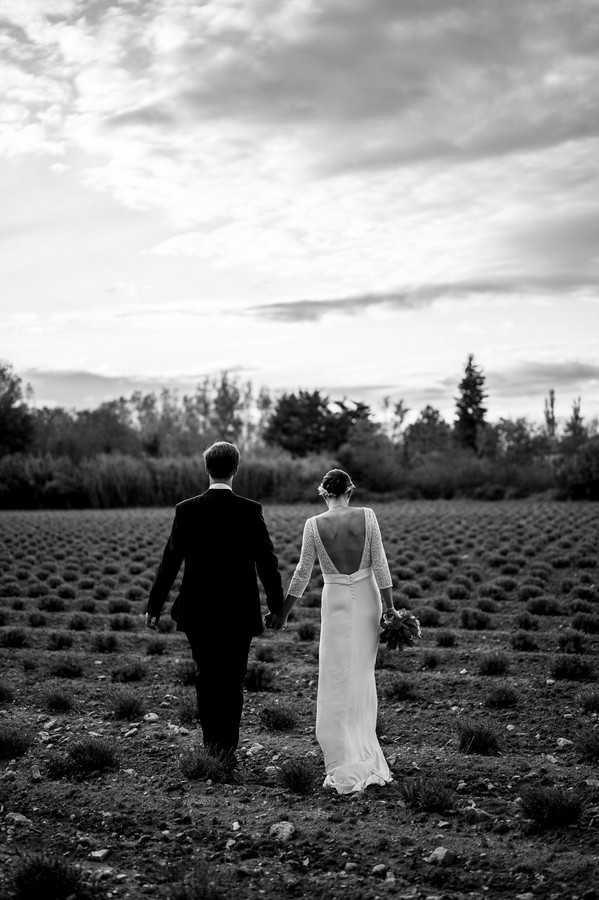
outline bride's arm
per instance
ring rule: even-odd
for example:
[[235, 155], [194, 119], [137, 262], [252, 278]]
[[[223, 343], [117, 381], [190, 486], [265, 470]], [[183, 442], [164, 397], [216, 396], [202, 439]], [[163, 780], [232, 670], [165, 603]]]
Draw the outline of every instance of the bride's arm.
[[305, 523], [303, 533], [300, 557], [288, 588], [282, 612], [282, 616], [286, 618], [295, 603], [303, 594], [310, 580], [316, 556], [316, 549], [311, 522], [309, 518]]
[[372, 526], [371, 535], [371, 564], [380, 592], [384, 611], [387, 612], [394, 610], [392, 594], [392, 581], [387, 558], [383, 545], [379, 524], [374, 511], [370, 510]]

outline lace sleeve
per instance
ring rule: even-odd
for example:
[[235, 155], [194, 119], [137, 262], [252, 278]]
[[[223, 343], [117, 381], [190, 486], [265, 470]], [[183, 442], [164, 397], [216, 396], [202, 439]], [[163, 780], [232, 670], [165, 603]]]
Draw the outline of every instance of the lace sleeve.
[[377, 584], [380, 589], [390, 587], [392, 587], [392, 580], [385, 551], [383, 545], [379, 525], [374, 511], [370, 509], [369, 512], [371, 523], [370, 549], [371, 551], [371, 563]]
[[316, 549], [311, 519], [307, 519], [304, 526], [301, 551], [299, 560], [289, 585], [287, 593], [295, 597], [301, 597], [309, 583], [316, 557]]

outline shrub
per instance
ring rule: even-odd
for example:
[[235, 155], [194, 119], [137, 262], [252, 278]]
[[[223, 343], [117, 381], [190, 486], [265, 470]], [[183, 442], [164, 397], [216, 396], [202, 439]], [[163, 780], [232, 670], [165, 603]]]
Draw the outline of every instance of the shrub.
[[453, 793], [441, 779], [419, 776], [405, 779], [402, 783], [400, 789], [401, 798], [407, 806], [422, 812], [437, 813], [445, 813], [453, 807]]
[[577, 743], [577, 750], [582, 761], [587, 762], [591, 764], [595, 764], [599, 763], [599, 731], [589, 731], [578, 738]]
[[482, 656], [479, 663], [479, 674], [486, 676], [494, 676], [503, 675], [507, 673], [509, 669], [509, 659], [505, 654], [499, 651], [492, 651]]
[[79, 610], [86, 613], [94, 613], [96, 609], [96, 605], [93, 599], [83, 599], [79, 604]]
[[42, 897], [51, 900], [91, 900], [95, 893], [86, 886], [79, 871], [75, 867], [63, 860], [40, 853], [21, 858], [14, 874], [11, 896], [12, 900], [37, 900]]
[[260, 712], [260, 719], [263, 726], [269, 730], [274, 731], [289, 731], [296, 727], [298, 719], [296, 713], [292, 707], [287, 705], [271, 704], [262, 708]]
[[599, 616], [581, 613], [579, 613], [572, 619], [572, 627], [577, 630], [582, 631], [588, 634], [599, 634]]
[[491, 628], [491, 620], [488, 614], [476, 609], [470, 608], [464, 608], [461, 612], [460, 620], [462, 628], [469, 630], [485, 630]]
[[177, 667], [177, 680], [185, 686], [194, 686], [196, 683], [196, 678], [197, 672], [195, 663], [193, 661], [185, 660], [179, 663]]
[[70, 617], [69, 624], [69, 629], [76, 631], [82, 631], [90, 629], [90, 621], [88, 616], [77, 613]]
[[456, 646], [457, 642], [457, 637], [455, 633], [451, 631], [447, 630], [438, 632], [436, 636], [436, 640], [437, 646], [447, 648]]
[[38, 604], [39, 609], [46, 612], [63, 612], [66, 607], [64, 601], [58, 597], [54, 596], [49, 596], [41, 599]]
[[50, 673], [56, 677], [69, 678], [75, 678], [83, 676], [83, 666], [79, 661], [71, 657], [64, 657], [53, 663], [50, 669]]
[[47, 648], [51, 651], [58, 651], [72, 648], [73, 638], [69, 633], [61, 632], [51, 632], [48, 636]]
[[591, 713], [599, 713], [599, 691], [592, 689], [588, 689], [580, 694], [579, 698], [579, 702], [584, 712]]
[[100, 632], [100, 633], [94, 635], [92, 643], [92, 650], [98, 653], [104, 653], [115, 652], [118, 650], [119, 646], [118, 638], [113, 634]]
[[6, 684], [0, 681], [0, 706], [10, 704], [14, 699], [14, 691]]
[[216, 880], [208, 866], [204, 861], [196, 862], [190, 875], [186, 877], [184, 883], [177, 885], [173, 892], [169, 896], [170, 900], [224, 900], [225, 896], [216, 886]]
[[502, 685], [492, 690], [485, 699], [485, 705], [489, 708], [501, 709], [510, 708], [516, 706], [518, 702], [518, 694], [510, 685]]
[[107, 740], [93, 737], [84, 737], [74, 742], [67, 750], [66, 756], [54, 756], [49, 761], [48, 768], [50, 777], [73, 777], [81, 779], [109, 771], [118, 769], [119, 761], [112, 742]]
[[299, 640], [304, 641], [310, 641], [314, 640], [317, 634], [317, 630], [315, 625], [310, 622], [303, 622], [299, 624], [297, 629], [297, 633]]
[[521, 797], [521, 803], [522, 811], [526, 818], [531, 819], [541, 828], [546, 829], [565, 827], [575, 823], [580, 819], [583, 809], [583, 803], [580, 796], [555, 787], [532, 786], [523, 790]]
[[490, 727], [480, 724], [469, 722], [459, 722], [458, 727], [459, 750], [467, 754], [496, 755], [499, 753], [499, 741], [497, 733]]
[[44, 699], [45, 706], [48, 711], [55, 713], [65, 713], [70, 711], [73, 707], [73, 701], [71, 695], [59, 689], [50, 688], [47, 692]]
[[524, 631], [519, 631], [511, 636], [510, 641], [512, 649], [523, 652], [530, 652], [538, 650], [538, 645], [534, 638]]
[[442, 663], [443, 659], [439, 653], [433, 650], [426, 650], [422, 656], [422, 667], [427, 670], [432, 670], [437, 668]]
[[457, 600], [465, 600], [470, 597], [471, 591], [462, 584], [458, 583], [452, 583], [447, 586], [447, 595], [450, 599]]
[[136, 629], [136, 621], [130, 616], [123, 614], [110, 617], [110, 629], [114, 631], [131, 631]]
[[543, 594], [543, 589], [539, 585], [526, 583], [521, 585], [517, 592], [517, 599], [520, 601], [525, 601], [539, 597]]
[[22, 628], [13, 627], [1, 632], [0, 633], [0, 646], [13, 649], [23, 648], [28, 646], [28, 636], [26, 630]]
[[385, 687], [385, 696], [389, 699], [393, 701], [413, 700], [417, 699], [419, 695], [414, 682], [403, 677], [399, 677]]
[[[76, 593], [74, 589], [68, 585], [62, 585], [57, 588], [57, 595], [61, 598], [66, 600], [70, 600], [76, 598]], [[66, 572], [64, 577], [66, 578]]]
[[183, 774], [188, 780], [210, 780], [216, 783], [225, 781], [228, 774], [228, 769], [224, 755], [210, 753], [204, 747], [185, 750], [180, 756], [180, 767]]
[[561, 604], [555, 598], [547, 596], [540, 596], [530, 600], [527, 604], [527, 611], [536, 615], [563, 615], [563, 610]]
[[145, 677], [146, 671], [144, 665], [139, 661], [133, 661], [122, 666], [112, 672], [112, 680], [116, 682], [128, 683], [141, 681]]
[[256, 660], [263, 662], [273, 662], [275, 658], [274, 650], [272, 646], [267, 644], [257, 644], [254, 653]]
[[450, 602], [450, 600], [444, 597], [439, 597], [434, 600], [433, 605], [435, 609], [441, 612], [452, 612], [455, 608], [454, 604]]
[[419, 620], [422, 627], [430, 627], [435, 628], [439, 626], [441, 621], [439, 611], [432, 607], [423, 607], [416, 610], [414, 614]]
[[266, 664], [257, 662], [249, 665], [247, 671], [245, 678], [245, 686], [248, 691], [255, 692], [271, 691], [274, 690], [274, 674], [270, 667]]
[[486, 613], [492, 614], [497, 613], [498, 609], [497, 603], [493, 599], [483, 597], [482, 599], [478, 600], [477, 604], [477, 608], [482, 611]]
[[144, 711], [144, 706], [143, 702], [139, 696], [129, 691], [120, 691], [114, 693], [112, 699], [112, 707], [115, 718], [129, 721], [133, 721], [143, 715]]
[[306, 796], [313, 792], [315, 785], [316, 775], [313, 764], [304, 758], [287, 759], [282, 765], [280, 771], [280, 779], [283, 786], [294, 793]]
[[554, 678], [560, 680], [574, 680], [579, 681], [590, 680], [594, 680], [595, 676], [592, 664], [579, 656], [557, 656], [552, 666], [551, 672]]
[[40, 628], [45, 627], [47, 623], [47, 619], [43, 614], [36, 612], [31, 612], [28, 617], [28, 623], [31, 628]]
[[516, 627], [526, 631], [535, 630], [535, 631], [539, 629], [539, 621], [527, 612], [524, 612], [517, 616], [515, 620]]
[[125, 613], [130, 613], [131, 609], [131, 604], [128, 600], [122, 599], [114, 599], [109, 602], [108, 607], [108, 611], [110, 614]]
[[146, 654], [151, 656], [156, 655], [162, 655], [166, 652], [167, 646], [166, 642], [160, 638], [156, 637], [157, 638], [152, 638], [147, 642], [146, 649]]
[[27, 750], [31, 743], [31, 736], [21, 728], [3, 724], [0, 724], [0, 760], [8, 760], [23, 755]]
[[579, 632], [575, 630], [567, 630], [558, 636], [558, 647], [561, 653], [568, 653], [581, 654], [585, 652], [587, 645], [585, 640]]

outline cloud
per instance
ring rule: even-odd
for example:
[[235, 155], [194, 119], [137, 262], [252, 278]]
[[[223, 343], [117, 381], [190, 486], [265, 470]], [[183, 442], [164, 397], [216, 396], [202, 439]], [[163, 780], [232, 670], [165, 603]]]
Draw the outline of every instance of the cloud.
[[488, 373], [489, 390], [507, 397], [518, 397], [531, 393], [548, 393], [550, 388], [569, 392], [576, 391], [584, 392], [588, 390], [599, 388], [599, 364], [575, 360], [565, 360], [563, 361], [530, 361], [520, 363], [504, 371], [494, 371]]
[[289, 323], [319, 321], [327, 315], [358, 315], [373, 307], [396, 311], [419, 308], [430, 305], [441, 299], [504, 296], [550, 294], [565, 294], [581, 291], [598, 290], [598, 282], [591, 282], [563, 275], [550, 277], [532, 277], [526, 280], [506, 279], [475, 280], [452, 283], [427, 285], [392, 291], [318, 300], [303, 300], [271, 303], [252, 306], [245, 310], [245, 314], [255, 315], [268, 320]]
[[[37, 368], [29, 368], [19, 372], [24, 384], [29, 383], [33, 387], [35, 404], [39, 407], [46, 405], [53, 406], [64, 406], [68, 408], [93, 408], [101, 403], [123, 396], [128, 397], [135, 391], [159, 393], [164, 387], [179, 393], [193, 392], [194, 388], [206, 378], [218, 374], [215, 370], [162, 377], [143, 375], [107, 375], [85, 370], [57, 370]], [[247, 378], [252, 369], [240, 365], [228, 367], [227, 371], [231, 374]]]

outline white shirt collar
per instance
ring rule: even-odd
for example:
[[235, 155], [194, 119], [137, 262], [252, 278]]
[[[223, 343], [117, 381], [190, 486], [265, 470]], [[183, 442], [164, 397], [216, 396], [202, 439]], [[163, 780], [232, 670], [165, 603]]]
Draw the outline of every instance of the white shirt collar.
[[232, 491], [232, 486], [228, 484], [219, 482], [215, 483], [209, 485], [209, 490], [227, 490]]

